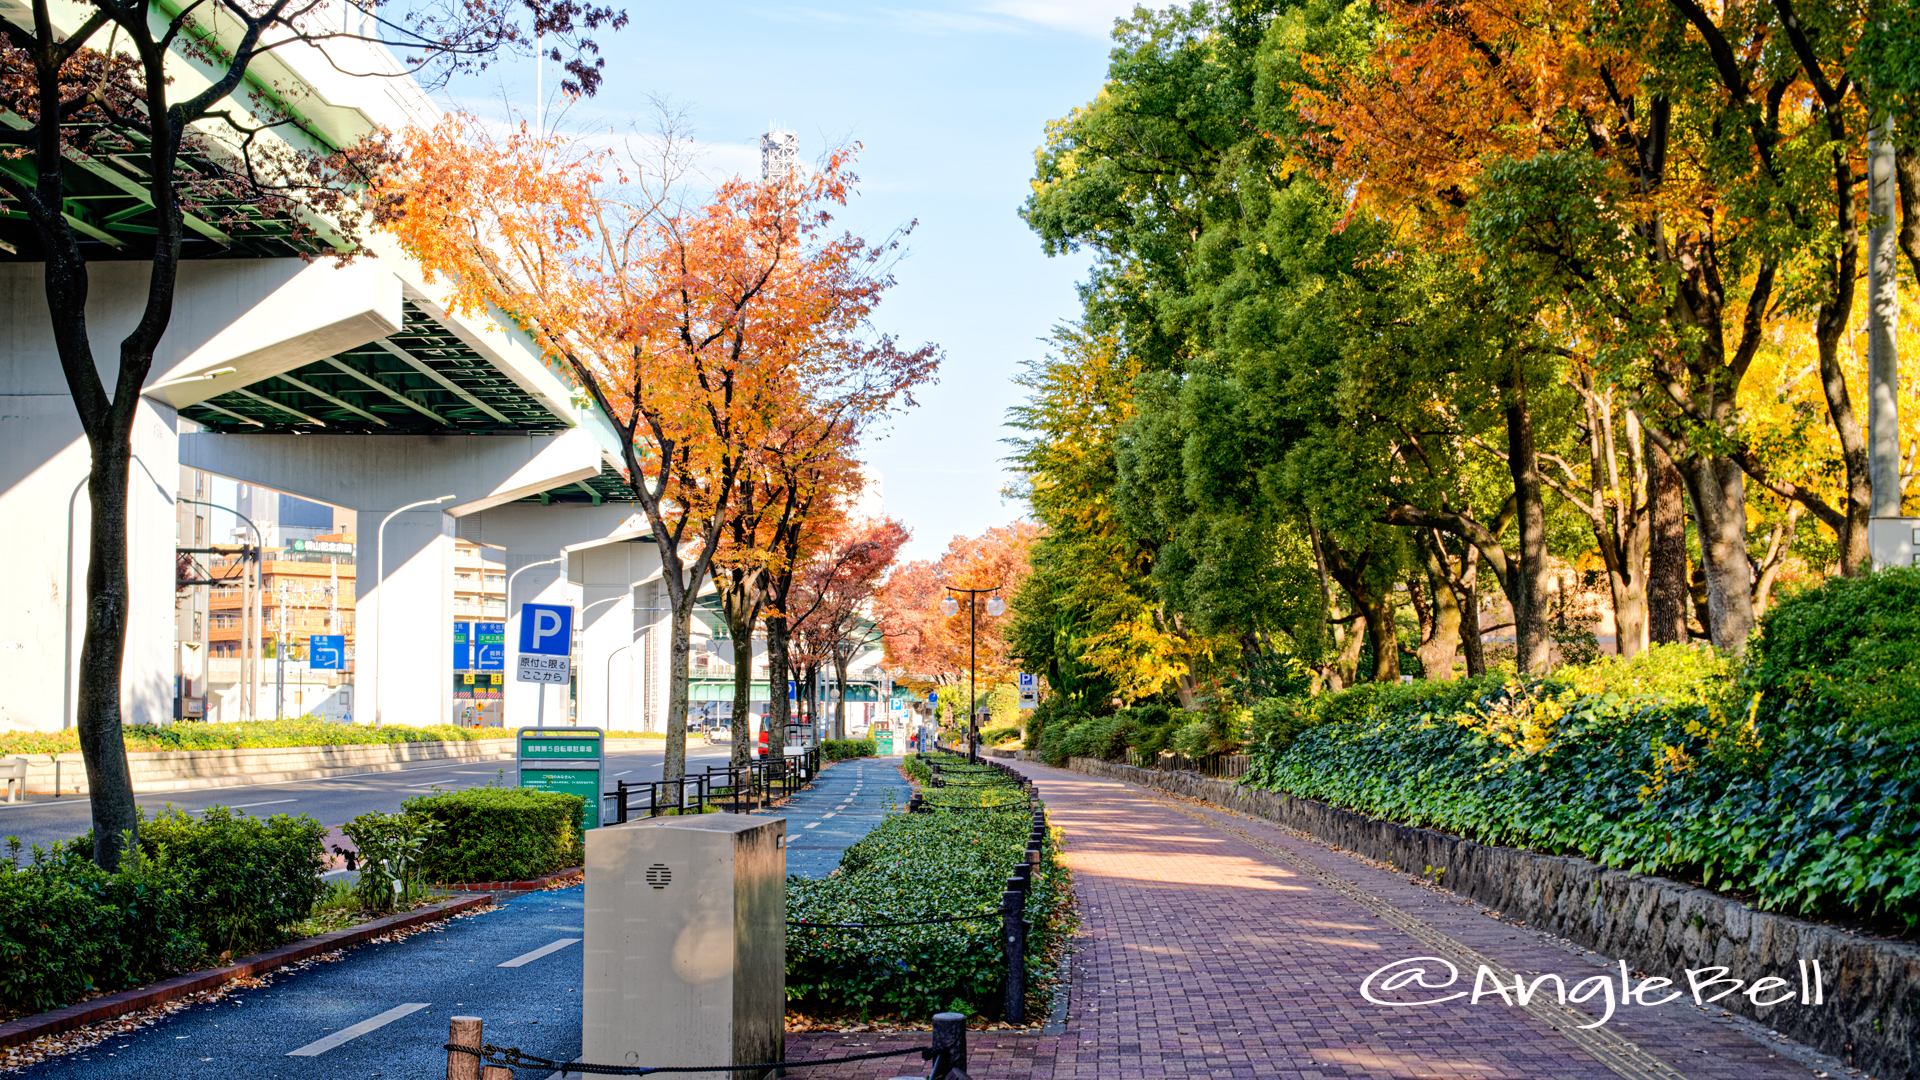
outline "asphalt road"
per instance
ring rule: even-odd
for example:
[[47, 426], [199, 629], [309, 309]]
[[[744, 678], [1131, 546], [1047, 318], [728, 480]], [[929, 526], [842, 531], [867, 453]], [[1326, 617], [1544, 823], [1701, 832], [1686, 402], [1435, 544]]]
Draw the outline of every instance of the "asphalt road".
[[789, 873], [811, 878], [825, 877], [839, 865], [841, 854], [880, 823], [888, 813], [904, 809], [911, 796], [910, 784], [899, 773], [902, 757], [852, 759], [823, 768], [818, 779], [783, 805], [766, 813], [787, 818], [787, 865]]
[[[562, 1062], [577, 1058], [581, 1045], [583, 887], [502, 897], [500, 908], [395, 943], [362, 945], [345, 953], [343, 961], [273, 975], [269, 986], [182, 1011], [130, 1035], [112, 1038], [88, 1050], [21, 1070], [21, 1080], [229, 1080], [421, 1078], [444, 1075], [448, 1017], [456, 1014], [482, 1017], [485, 1040]], [[789, 870], [813, 877], [832, 869], [842, 851], [906, 798], [908, 787], [897, 771], [898, 757], [837, 762], [784, 809], [770, 812], [789, 819]], [[659, 769], [659, 753], [618, 755], [610, 771]], [[357, 796], [396, 803], [409, 788], [388, 786]], [[343, 781], [275, 786], [279, 789], [340, 787]], [[467, 784], [486, 781], [456, 768], [443, 770]], [[425, 783], [425, 769], [396, 775], [402, 782]], [[322, 799], [349, 797], [318, 793], [299, 796], [319, 808]], [[722, 746], [698, 748], [707, 759], [725, 755]], [[552, 1080], [545, 1073], [522, 1071], [520, 1080]]]
[[[244, 785], [139, 795], [137, 802], [152, 812], [169, 804], [190, 811], [218, 805], [241, 809], [251, 814], [304, 813], [331, 827], [366, 812], [398, 810], [403, 799], [440, 787], [443, 791], [479, 786], [498, 780], [512, 784], [513, 764], [509, 761], [496, 764], [466, 763], [427, 765], [391, 772], [360, 774], [274, 784]], [[91, 826], [88, 799], [70, 795], [56, 800], [47, 797], [30, 803], [0, 804], [0, 837], [16, 836], [26, 845], [56, 843], [86, 832]], [[665, 744], [660, 748], [607, 755], [603, 777], [609, 789], [616, 778], [632, 781], [660, 779]], [[698, 768], [723, 763], [730, 751], [726, 743], [708, 746], [696, 741], [688, 746], [689, 765]]]
[[128, 1036], [112, 1038], [86, 1051], [25, 1069], [14, 1075], [35, 1080], [97, 1080], [114, 1076], [139, 1080], [338, 1080], [342, 1078], [422, 1078], [444, 1075], [449, 1016], [471, 1015], [483, 1018], [485, 1040], [557, 1060], [574, 1060], [581, 1046], [583, 887], [512, 897], [496, 909], [396, 943], [363, 945], [348, 952], [344, 961], [274, 975], [270, 987], [238, 993], [225, 1001], [192, 1007]]

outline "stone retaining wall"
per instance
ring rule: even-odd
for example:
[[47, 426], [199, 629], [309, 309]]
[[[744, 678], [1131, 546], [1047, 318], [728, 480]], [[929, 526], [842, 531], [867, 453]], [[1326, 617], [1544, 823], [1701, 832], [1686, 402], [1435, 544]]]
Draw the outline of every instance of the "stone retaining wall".
[[1407, 872], [1434, 877], [1455, 893], [1649, 973], [1671, 978], [1684, 990], [1687, 970], [1720, 965], [1750, 982], [1764, 974], [1796, 980], [1799, 959], [1818, 959], [1827, 977], [1826, 1005], [1757, 1007], [1740, 993], [1720, 999], [1718, 1005], [1849, 1063], [1882, 1080], [1920, 1080], [1920, 948], [1762, 911], [1710, 891], [1659, 878], [1605, 869], [1589, 861], [1491, 845], [1371, 818], [1311, 800], [1209, 779], [1190, 773], [1163, 772], [1076, 757], [1069, 764], [1075, 771], [1173, 792], [1283, 825]]

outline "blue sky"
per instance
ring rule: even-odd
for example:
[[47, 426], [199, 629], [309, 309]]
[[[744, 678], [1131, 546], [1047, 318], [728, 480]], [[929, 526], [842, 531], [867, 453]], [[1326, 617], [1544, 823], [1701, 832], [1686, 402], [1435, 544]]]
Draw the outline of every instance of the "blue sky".
[[[758, 173], [758, 136], [772, 121], [799, 134], [802, 160], [811, 160], [829, 143], [860, 141], [861, 193], [842, 220], [857, 232], [874, 237], [917, 218], [897, 288], [880, 309], [879, 325], [909, 344], [930, 340], [946, 350], [939, 382], [865, 451], [882, 475], [886, 510], [914, 530], [909, 558], [935, 557], [955, 534], [974, 534], [1025, 514], [1022, 503], [1003, 499], [1004, 413], [1021, 396], [1010, 380], [1021, 362], [1045, 352], [1040, 338], [1079, 310], [1073, 284], [1086, 273], [1083, 257], [1047, 259], [1016, 212], [1026, 195], [1044, 125], [1094, 96], [1104, 76], [1112, 20], [1133, 8], [1126, 0], [934, 0], [918, 6], [710, 2], [629, 6], [630, 27], [601, 41], [609, 75], [599, 97], [566, 115], [570, 127], [650, 125], [649, 95], [661, 95], [687, 107], [709, 171]], [[503, 93], [525, 109], [534, 98], [532, 60], [450, 86], [460, 103], [497, 117]]]

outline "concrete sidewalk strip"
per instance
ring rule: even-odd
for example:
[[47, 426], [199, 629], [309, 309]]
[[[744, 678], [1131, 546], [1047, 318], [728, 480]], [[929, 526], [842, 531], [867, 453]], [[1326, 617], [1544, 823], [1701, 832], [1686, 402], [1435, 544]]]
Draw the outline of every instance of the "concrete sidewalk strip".
[[496, 965], [501, 968], [519, 968], [577, 943], [583, 939], [577, 938], [564, 938]]
[[285, 1056], [315, 1057], [348, 1042], [429, 1006], [427, 1002], [403, 1004], [289, 1052]]

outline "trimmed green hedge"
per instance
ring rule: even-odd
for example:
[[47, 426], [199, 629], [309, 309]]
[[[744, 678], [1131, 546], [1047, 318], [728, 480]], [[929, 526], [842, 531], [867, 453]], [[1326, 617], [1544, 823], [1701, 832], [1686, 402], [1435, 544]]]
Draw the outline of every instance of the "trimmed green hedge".
[[94, 991], [116, 991], [280, 943], [291, 925], [307, 917], [324, 890], [317, 875], [324, 869], [323, 826], [302, 814], [259, 819], [218, 806], [193, 816], [169, 808], [139, 826], [139, 855], [127, 857], [118, 873], [105, 873], [91, 863], [92, 833], [46, 850], [35, 846], [24, 858], [18, 839], [9, 838], [7, 857], [0, 861], [0, 1009], [29, 1013], [68, 1004]]
[[[430, 741], [486, 741], [513, 738], [514, 729], [490, 728], [464, 728], [454, 725], [412, 726], [392, 725], [378, 727], [305, 719], [227, 723], [177, 723], [166, 726], [126, 726], [124, 732], [128, 752], [228, 749], [256, 749], [319, 746], [382, 744]], [[43, 733], [19, 732], [0, 734], [0, 755], [78, 752], [77, 731], [71, 730]]]
[[579, 824], [584, 800], [579, 796], [519, 788], [481, 787], [416, 796], [403, 802], [404, 812], [434, 821], [441, 827], [430, 836], [417, 858], [417, 869], [427, 882], [454, 883], [526, 880], [582, 863], [583, 850]]
[[876, 757], [878, 753], [876, 740], [870, 736], [865, 738], [840, 740], [832, 739], [823, 740], [821, 744], [822, 757], [824, 761], [833, 762], [862, 757]]
[[[825, 879], [788, 878], [788, 919], [819, 923], [888, 922], [976, 913], [988, 916], [975, 921], [865, 930], [789, 928], [787, 943], [787, 999], [803, 1011], [923, 1020], [940, 1011], [1000, 1016], [1006, 967], [1000, 941], [998, 908], [1006, 879], [1023, 855], [1031, 819], [1026, 813], [986, 812], [895, 813], [844, 853], [838, 869]], [[1033, 925], [1028, 944], [1029, 986], [1044, 973], [1042, 962], [1063, 930], [1056, 917], [1056, 895], [1063, 882], [1050, 840], [1029, 896], [1027, 916]]]

